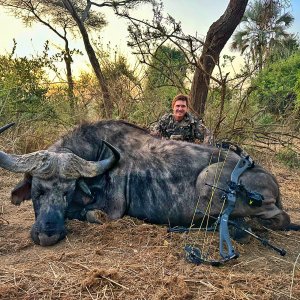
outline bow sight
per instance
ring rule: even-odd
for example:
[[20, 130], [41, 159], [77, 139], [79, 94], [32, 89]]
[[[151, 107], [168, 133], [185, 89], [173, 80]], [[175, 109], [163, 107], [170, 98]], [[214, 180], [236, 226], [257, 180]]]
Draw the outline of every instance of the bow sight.
[[[249, 191], [240, 183], [239, 178], [246, 170], [254, 167], [254, 162], [249, 155], [245, 155], [243, 151], [239, 151], [240, 158], [231, 174], [231, 179], [228, 185], [228, 191], [208, 184], [207, 185], [221, 190], [225, 193], [222, 197], [225, 201], [226, 207], [216, 220], [215, 225], [205, 230], [210, 231], [215, 230], [219, 227], [219, 248], [220, 260], [211, 260], [201, 254], [200, 248], [190, 245], [185, 246], [186, 259], [190, 262], [197, 264], [208, 263], [214, 266], [218, 266], [226, 262], [239, 257], [239, 253], [234, 248], [231, 241], [229, 231], [228, 224], [232, 225], [259, 240], [264, 246], [268, 246], [283, 256], [286, 254], [286, 251], [275, 246], [269, 243], [269, 241], [256, 235], [247, 229], [239, 226], [233, 221], [229, 219], [230, 215], [234, 209], [237, 198], [237, 195], [242, 196], [243, 199], [246, 199], [247, 204], [251, 206], [261, 206], [264, 199], [262, 195], [256, 192]], [[174, 227], [176, 228], [169, 228], [168, 232], [183, 232], [195, 230], [197, 229], [195, 228]]]

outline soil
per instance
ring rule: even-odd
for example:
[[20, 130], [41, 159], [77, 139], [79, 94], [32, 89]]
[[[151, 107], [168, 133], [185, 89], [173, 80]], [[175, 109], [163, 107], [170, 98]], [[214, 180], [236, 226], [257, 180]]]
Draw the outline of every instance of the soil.
[[[189, 242], [196, 244], [212, 233], [198, 232], [191, 234], [168, 233], [166, 227], [148, 224], [136, 219], [127, 217], [100, 225], [74, 220], [67, 221], [68, 234], [66, 239], [51, 247], [42, 247], [34, 244], [30, 238], [29, 233], [34, 220], [34, 214], [31, 201], [27, 201], [16, 207], [10, 203], [10, 191], [22, 177], [0, 169], [0, 299], [148, 299], [153, 300], [170, 299], [300, 299], [300, 232], [273, 232], [261, 233], [276, 245], [285, 249], [288, 253], [283, 257], [252, 238], [249, 244], [243, 245], [234, 243], [235, 248], [240, 252], [240, 257], [220, 267], [203, 264], [195, 265], [186, 261], [183, 247]], [[269, 164], [268, 168], [277, 178], [281, 188], [283, 203], [293, 222], [300, 224], [300, 172], [288, 169], [281, 165]]]

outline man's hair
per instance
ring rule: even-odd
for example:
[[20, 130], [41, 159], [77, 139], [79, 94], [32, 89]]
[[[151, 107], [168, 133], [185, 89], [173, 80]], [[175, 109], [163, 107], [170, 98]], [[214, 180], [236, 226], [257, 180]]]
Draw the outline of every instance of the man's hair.
[[179, 94], [175, 96], [172, 101], [172, 109], [174, 106], [176, 101], [180, 100], [181, 101], [185, 101], [188, 108], [189, 104], [189, 97], [187, 95], [181, 94]]

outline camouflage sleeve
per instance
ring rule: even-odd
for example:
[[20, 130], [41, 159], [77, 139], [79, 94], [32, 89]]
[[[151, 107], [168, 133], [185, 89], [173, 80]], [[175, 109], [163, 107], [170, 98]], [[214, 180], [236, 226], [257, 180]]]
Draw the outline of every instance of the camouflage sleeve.
[[163, 115], [160, 119], [151, 126], [150, 129], [151, 134], [158, 136], [162, 136], [163, 132], [163, 129], [166, 117], [167, 117], [167, 115]]
[[196, 118], [195, 123], [195, 132], [194, 130], [195, 139], [197, 139], [201, 141], [202, 142], [203, 142], [205, 134], [205, 127], [202, 121], [203, 120], [197, 120]]
[[162, 135], [160, 133], [160, 124], [158, 120], [157, 122], [155, 122], [152, 126], [151, 124], [150, 131], [150, 133], [153, 135], [158, 136]]

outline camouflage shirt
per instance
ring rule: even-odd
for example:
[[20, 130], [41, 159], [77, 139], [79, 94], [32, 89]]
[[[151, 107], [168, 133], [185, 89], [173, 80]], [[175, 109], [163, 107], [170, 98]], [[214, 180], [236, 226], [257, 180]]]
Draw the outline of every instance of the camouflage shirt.
[[202, 142], [204, 138], [205, 127], [202, 125], [202, 121], [198, 119], [190, 113], [187, 113], [184, 118], [180, 122], [175, 120], [172, 113], [169, 113], [162, 116], [156, 124], [150, 129], [153, 134], [159, 135], [168, 139], [175, 139], [182, 140], [190, 142], [195, 142], [196, 138]]

